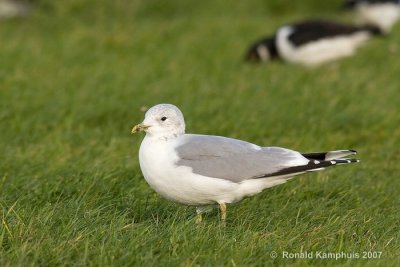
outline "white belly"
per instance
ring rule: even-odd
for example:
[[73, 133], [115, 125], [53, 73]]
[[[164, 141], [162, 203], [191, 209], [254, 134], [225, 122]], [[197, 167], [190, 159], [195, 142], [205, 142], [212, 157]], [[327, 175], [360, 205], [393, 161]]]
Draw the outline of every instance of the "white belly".
[[400, 4], [390, 3], [381, 3], [383, 4], [371, 5], [363, 5], [359, 6], [357, 10], [361, 17], [361, 19], [368, 23], [371, 23], [378, 26], [385, 31], [390, 31], [393, 26], [400, 18]]
[[173, 201], [189, 205], [199, 205], [212, 204], [218, 202], [230, 203], [237, 200], [236, 190], [241, 185], [225, 180], [207, 177], [191, 173], [191, 168], [182, 166], [178, 167], [173, 163], [177, 161], [177, 156], [173, 149], [171, 144], [163, 140], [153, 141], [149, 142], [149, 138], [145, 138], [141, 145], [139, 153], [139, 159], [142, 172], [149, 185], [158, 193], [164, 197]]
[[289, 29], [284, 28], [278, 32], [277, 45], [279, 53], [284, 60], [290, 62], [303, 64], [309, 66], [313, 66], [344, 57], [353, 55], [356, 48], [370, 38], [369, 34], [365, 32], [356, 33], [350, 36], [341, 36], [323, 39], [311, 42], [298, 47], [293, 46], [288, 39], [288, 37], [291, 33]]
[[179, 138], [167, 142], [164, 140], [155, 140], [145, 137], [141, 145], [139, 153], [139, 159], [142, 172], [149, 185], [158, 193], [164, 197], [175, 202], [190, 205], [205, 205], [217, 203], [231, 203], [239, 201], [244, 197], [256, 194], [267, 188], [275, 186], [286, 182], [289, 177], [275, 177], [260, 179], [251, 179], [245, 180], [239, 183], [232, 182], [228, 180], [203, 176], [192, 173], [192, 168], [184, 166], [176, 166], [175, 163], [179, 159], [173, 148], [175, 143], [179, 142]]

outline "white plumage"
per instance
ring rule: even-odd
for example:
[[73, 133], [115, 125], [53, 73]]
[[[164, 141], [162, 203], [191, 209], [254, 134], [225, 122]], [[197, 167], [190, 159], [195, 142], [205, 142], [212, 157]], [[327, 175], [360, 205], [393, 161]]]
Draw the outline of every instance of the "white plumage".
[[288, 38], [293, 31], [293, 29], [289, 26], [280, 29], [277, 33], [277, 48], [279, 53], [282, 58], [289, 62], [302, 64], [308, 66], [315, 66], [334, 60], [354, 55], [356, 49], [372, 36], [367, 32], [356, 32], [350, 35], [342, 36], [335, 36], [330, 38], [326, 38], [309, 42], [299, 47], [295, 47]]
[[381, 30], [385, 32], [389, 32], [400, 18], [400, 1], [390, 0], [384, 0], [380, 1], [376, 0], [345, 0], [345, 6], [351, 9], [354, 9], [358, 16], [358, 20], [362, 23], [366, 23], [378, 26]]

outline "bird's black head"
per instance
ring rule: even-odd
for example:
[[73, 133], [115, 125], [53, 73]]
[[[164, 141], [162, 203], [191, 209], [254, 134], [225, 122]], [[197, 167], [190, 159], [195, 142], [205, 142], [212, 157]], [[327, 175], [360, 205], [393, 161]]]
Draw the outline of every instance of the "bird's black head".
[[272, 37], [268, 37], [258, 41], [253, 44], [248, 50], [246, 56], [246, 61], [253, 62], [262, 62], [272, 60], [278, 58], [278, 54], [275, 43], [275, 38], [273, 35]]

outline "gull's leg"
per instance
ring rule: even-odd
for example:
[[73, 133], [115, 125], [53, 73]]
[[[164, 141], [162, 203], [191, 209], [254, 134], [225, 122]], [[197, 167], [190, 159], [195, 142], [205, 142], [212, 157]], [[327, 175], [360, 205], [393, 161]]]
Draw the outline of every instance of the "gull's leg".
[[197, 212], [196, 217], [195, 223], [197, 224], [200, 224], [202, 221], [202, 213], [200, 209], [198, 208], [196, 208], [196, 214]]
[[202, 222], [202, 213], [208, 212], [212, 210], [213, 208], [213, 206], [207, 205], [209, 206], [205, 205], [207, 206], [200, 206], [196, 207], [196, 214], [197, 212], [196, 219], [196, 224], [198, 224]]
[[221, 221], [224, 222], [226, 221], [226, 209], [227, 211], [226, 204], [224, 203], [219, 203], [220, 210], [221, 214]]

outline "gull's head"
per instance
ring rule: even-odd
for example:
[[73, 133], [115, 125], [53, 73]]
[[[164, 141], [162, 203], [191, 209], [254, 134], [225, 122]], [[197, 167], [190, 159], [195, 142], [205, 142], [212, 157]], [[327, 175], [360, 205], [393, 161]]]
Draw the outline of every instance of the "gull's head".
[[185, 130], [185, 125], [184, 118], [182, 113], [176, 106], [169, 104], [159, 104], [152, 107], [146, 112], [144, 121], [141, 123], [133, 127], [132, 134], [140, 131], [145, 131], [148, 135], [153, 136], [160, 137], [164, 137], [168, 138], [184, 134]]

